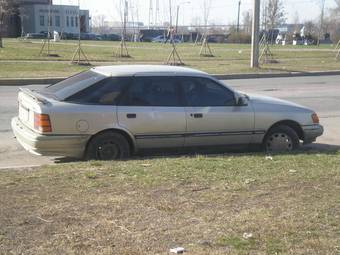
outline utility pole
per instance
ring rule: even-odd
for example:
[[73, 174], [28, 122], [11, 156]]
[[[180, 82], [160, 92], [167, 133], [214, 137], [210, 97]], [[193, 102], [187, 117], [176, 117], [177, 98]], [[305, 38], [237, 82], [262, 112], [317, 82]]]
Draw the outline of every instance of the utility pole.
[[251, 68], [258, 68], [259, 66], [259, 32], [260, 12], [260, 0], [254, 0], [253, 20], [252, 29], [252, 37], [251, 56]]
[[149, 15], [148, 28], [150, 29], [152, 24], [153, 18], [153, 2], [154, 1], [150, 0], [149, 5]]
[[51, 0], [48, 6], [48, 25], [47, 40], [47, 54], [49, 57], [50, 53], [50, 41], [51, 25], [51, 20], [52, 22], [51, 13], [51, 8], [52, 2]]
[[178, 25], [179, 13], [180, 5], [177, 5], [177, 9], [176, 20], [176, 26], [175, 31], [177, 35], [178, 32]]
[[170, 27], [172, 27], [172, 2], [173, 1], [169, 0], [169, 13], [170, 17], [169, 15], [170, 20], [169, 24], [170, 22]]
[[239, 32], [240, 22], [240, 14], [241, 0], [239, 0], [238, 7], [238, 11], [237, 26], [237, 32]]
[[159, 22], [158, 18], [159, 20], [159, 0], [156, 0], [156, 5], [155, 20], [154, 25], [157, 26]]

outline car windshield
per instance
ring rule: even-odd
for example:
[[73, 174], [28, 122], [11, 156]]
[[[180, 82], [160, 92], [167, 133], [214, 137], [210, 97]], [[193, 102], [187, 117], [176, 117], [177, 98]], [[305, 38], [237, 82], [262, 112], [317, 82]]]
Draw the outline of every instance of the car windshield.
[[48, 86], [38, 92], [46, 96], [48, 96], [61, 100], [82, 89], [84, 89], [97, 82], [105, 78], [106, 78], [106, 76], [90, 70], [90, 71], [83, 72], [75, 75], [60, 82], [53, 85]]

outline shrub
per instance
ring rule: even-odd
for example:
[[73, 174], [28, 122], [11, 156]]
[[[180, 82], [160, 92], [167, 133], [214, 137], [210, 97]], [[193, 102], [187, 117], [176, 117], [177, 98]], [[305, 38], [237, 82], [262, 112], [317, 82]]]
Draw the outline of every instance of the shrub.
[[227, 40], [228, 43], [243, 43], [247, 44], [251, 43], [251, 35], [243, 32], [232, 32], [229, 36]]

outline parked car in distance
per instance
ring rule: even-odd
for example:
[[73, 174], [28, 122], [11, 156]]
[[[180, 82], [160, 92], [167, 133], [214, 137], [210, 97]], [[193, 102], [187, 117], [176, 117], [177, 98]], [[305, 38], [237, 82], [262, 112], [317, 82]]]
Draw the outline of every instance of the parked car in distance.
[[121, 40], [121, 36], [116, 34], [105, 34], [101, 35], [102, 40], [111, 41], [119, 41]]
[[47, 37], [47, 33], [27, 33], [25, 37], [25, 39], [46, 39]]
[[[152, 39], [152, 42], [161, 43], [165, 43], [166, 41], [166, 36], [162, 35], [160, 35]], [[181, 43], [181, 40], [177, 38], [173, 38], [175, 39], [172, 39], [174, 43]], [[169, 38], [168, 42], [171, 42]]]
[[12, 128], [16, 138], [24, 148], [35, 154], [55, 156], [64, 156], [90, 159], [107, 160], [125, 158], [141, 149], [152, 148], [171, 148], [224, 145], [228, 146], [258, 144], [270, 152], [291, 151], [298, 148], [301, 142], [311, 143], [324, 132], [317, 115], [313, 110], [290, 102], [268, 97], [244, 94], [236, 91], [210, 76], [206, 73], [183, 67], [142, 65], [133, 65], [129, 66], [118, 66], [96, 67], [78, 74], [58, 83], [39, 90], [22, 88], [18, 94], [19, 108], [19, 115], [12, 119]]

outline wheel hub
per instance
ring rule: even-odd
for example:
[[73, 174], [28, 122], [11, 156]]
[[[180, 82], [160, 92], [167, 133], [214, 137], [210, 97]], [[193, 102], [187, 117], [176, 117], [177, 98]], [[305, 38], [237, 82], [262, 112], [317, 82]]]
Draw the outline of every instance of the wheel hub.
[[274, 152], [283, 152], [292, 151], [293, 149], [293, 144], [292, 140], [287, 134], [281, 133], [273, 133], [267, 140], [266, 147], [267, 151]]
[[111, 142], [108, 142], [103, 144], [97, 148], [97, 154], [99, 159], [104, 160], [110, 160], [118, 158], [119, 154], [119, 149], [117, 145]]

